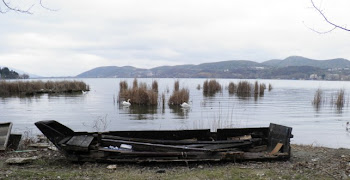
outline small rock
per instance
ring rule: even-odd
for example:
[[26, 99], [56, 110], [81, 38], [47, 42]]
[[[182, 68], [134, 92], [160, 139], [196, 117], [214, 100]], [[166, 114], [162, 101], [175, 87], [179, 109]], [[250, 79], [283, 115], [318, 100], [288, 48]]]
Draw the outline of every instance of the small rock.
[[198, 166], [199, 169], [203, 169], [204, 167], [201, 165]]
[[34, 160], [38, 159], [38, 157], [36, 156], [32, 157], [26, 158], [10, 158], [6, 160], [6, 163], [9, 164], [25, 164], [30, 163]]
[[156, 173], [163, 173], [167, 172], [163, 169], [159, 169], [161, 170], [156, 171]]
[[311, 160], [311, 161], [315, 162], [319, 160], [319, 158], [315, 158]]
[[113, 170], [117, 169], [117, 165], [109, 165], [108, 164], [107, 169]]
[[59, 150], [55, 147], [53, 146], [49, 146], [51, 147], [48, 147], [48, 149], [53, 151], [57, 151]]

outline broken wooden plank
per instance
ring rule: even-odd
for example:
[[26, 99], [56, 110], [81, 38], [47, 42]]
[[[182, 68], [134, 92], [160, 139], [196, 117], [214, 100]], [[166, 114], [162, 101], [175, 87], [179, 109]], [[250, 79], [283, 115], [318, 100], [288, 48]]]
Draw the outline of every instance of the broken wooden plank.
[[93, 141], [94, 137], [90, 135], [77, 135], [79, 136], [74, 136], [68, 140], [66, 144], [67, 149], [72, 149], [84, 151], [88, 151], [89, 150], [88, 148], [92, 141]]
[[10, 134], [9, 141], [8, 139], [7, 149], [12, 150], [17, 150], [18, 147], [21, 140], [22, 134]]
[[122, 137], [118, 136], [106, 135], [102, 135], [102, 138], [105, 139], [120, 140], [138, 142], [151, 143], [155, 144], [174, 145], [184, 145], [203, 144], [227, 144], [240, 143], [249, 141], [256, 142], [261, 141], [261, 138], [254, 138], [238, 140], [230, 140], [210, 141], [204, 141], [184, 140], [164, 140], [152, 139], [136, 138]]
[[270, 155], [274, 155], [278, 152], [279, 152], [281, 148], [283, 145], [282, 143], [277, 143], [277, 144], [274, 149], [270, 152]]
[[213, 151], [211, 150], [200, 148], [195, 148], [183, 146], [166, 145], [162, 144], [157, 144], [147, 143], [128, 141], [118, 140], [106, 139], [102, 139], [102, 143], [113, 144], [113, 143], [118, 146], [119, 146], [122, 144], [127, 144], [132, 146], [132, 150], [137, 151], [153, 151], [157, 152], [168, 151]]
[[1, 123], [0, 126], [0, 151], [5, 151], [7, 147], [8, 142], [10, 135], [12, 127], [12, 123], [10, 122], [6, 123]]

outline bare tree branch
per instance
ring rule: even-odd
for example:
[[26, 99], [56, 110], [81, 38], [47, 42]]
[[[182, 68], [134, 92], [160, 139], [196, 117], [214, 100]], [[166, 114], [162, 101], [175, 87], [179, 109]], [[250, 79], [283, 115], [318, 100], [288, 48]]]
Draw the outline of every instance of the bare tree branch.
[[[5, 0], [2, 0], [2, 2], [8, 10], [27, 14], [32, 14], [32, 12], [30, 12], [31, 8], [35, 5], [34, 4], [31, 6], [26, 10], [21, 9], [19, 8], [13, 7], [9, 4], [10, 3], [5, 1]], [[1, 11], [1, 13], [5, 13], [9, 11]]]
[[313, 0], [311, 0], [311, 2], [313, 6], [316, 9], [317, 13], [318, 11], [327, 23], [333, 26], [333, 28], [331, 30], [323, 32], [315, 31], [317, 30], [307, 27], [310, 29], [314, 31], [315, 32], [323, 34], [326, 33], [330, 32], [338, 28], [346, 31], [350, 31], [350, 29], [345, 28], [347, 27], [337, 25], [330, 21], [328, 19], [325, 15], [320, 8], [319, 8], [314, 4]]
[[47, 10], [52, 11], [59, 11], [56, 9], [52, 9], [47, 7], [43, 5], [42, 0], [40, 0], [40, 6]]

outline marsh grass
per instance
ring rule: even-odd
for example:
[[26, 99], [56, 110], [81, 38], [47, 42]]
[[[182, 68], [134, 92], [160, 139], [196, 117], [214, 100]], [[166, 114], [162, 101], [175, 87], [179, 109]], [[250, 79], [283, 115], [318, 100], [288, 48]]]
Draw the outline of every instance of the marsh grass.
[[204, 80], [203, 87], [203, 94], [205, 95], [209, 95], [209, 96], [213, 95], [218, 92], [221, 92], [222, 91], [222, 87], [219, 82], [218, 82], [215, 80], [206, 80], [205, 82]]
[[138, 83], [138, 80], [135, 78], [133, 82], [133, 87], [131, 88], [127, 88], [127, 83], [124, 81], [120, 82], [120, 88], [118, 100], [120, 103], [123, 99], [124, 100], [130, 99], [131, 104], [146, 105], [157, 105], [158, 103], [158, 83], [157, 81], [153, 81], [151, 87], [148, 87], [146, 83], [140, 82], [142, 83]]
[[251, 95], [252, 88], [252, 84], [247, 81], [240, 81], [237, 86], [237, 95], [241, 97], [247, 97]]
[[76, 92], [89, 91], [90, 89], [88, 85], [82, 81], [70, 81], [66, 80], [62, 81], [45, 81], [38, 80], [40, 81], [0, 81], [0, 95], [2, 96], [15, 95], [31, 95], [45, 93], [71, 93]]
[[158, 82], [157, 81], [153, 81], [152, 84], [152, 90], [156, 92], [158, 92]]
[[257, 95], [259, 94], [259, 85], [258, 81], [255, 81], [254, 88], [254, 94]]
[[236, 86], [235, 83], [231, 82], [230, 81], [228, 88], [229, 94], [234, 94], [236, 90]]
[[323, 93], [321, 89], [317, 89], [315, 93], [314, 98], [312, 102], [312, 104], [313, 104], [315, 108], [319, 109], [321, 105], [321, 104], [323, 101]]
[[174, 91], [179, 91], [179, 81], [177, 81], [179, 80], [175, 81], [174, 86]]
[[340, 89], [337, 93], [337, 98], [335, 103], [337, 107], [337, 109], [342, 109], [344, 107], [345, 101], [345, 91], [344, 89]]
[[266, 86], [264, 83], [261, 83], [259, 86], [259, 95], [262, 96], [263, 96], [265, 92]]
[[168, 104], [171, 105], [178, 105], [183, 103], [184, 102], [188, 102], [189, 100], [189, 89], [185, 88], [181, 88], [183, 89], [179, 90], [179, 81], [175, 81], [174, 86], [174, 90], [168, 101]]

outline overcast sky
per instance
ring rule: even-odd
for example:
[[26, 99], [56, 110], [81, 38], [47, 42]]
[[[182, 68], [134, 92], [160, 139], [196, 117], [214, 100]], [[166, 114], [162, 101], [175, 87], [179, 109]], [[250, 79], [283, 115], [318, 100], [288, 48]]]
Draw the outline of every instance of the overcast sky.
[[[196, 64], [228, 60], [250, 60], [260, 62], [272, 59], [283, 59], [292, 55], [297, 55], [320, 60], [336, 58], [343, 58], [350, 59], [350, 32], [338, 30], [322, 35], [316, 33], [310, 30], [306, 26], [322, 31], [331, 28], [312, 7], [310, 0], [234, 0], [98, 0], [43, 0], [43, 5], [56, 11], [49, 11], [41, 7], [36, 0], [32, 2], [12, 0], [12, 5], [25, 8], [36, 2], [32, 9], [33, 15], [10, 12], [0, 15], [0, 66], [8, 66], [42, 76], [74, 76], [83, 72], [99, 66], [132, 66], [142, 68], [150, 68], [163, 65]], [[349, 0], [314, 0], [322, 8], [329, 19], [341, 25], [350, 25]]]

